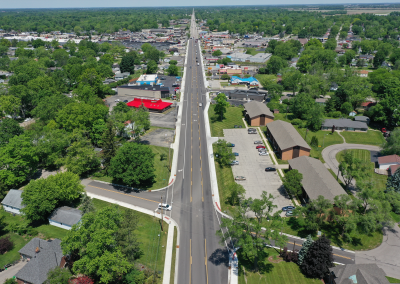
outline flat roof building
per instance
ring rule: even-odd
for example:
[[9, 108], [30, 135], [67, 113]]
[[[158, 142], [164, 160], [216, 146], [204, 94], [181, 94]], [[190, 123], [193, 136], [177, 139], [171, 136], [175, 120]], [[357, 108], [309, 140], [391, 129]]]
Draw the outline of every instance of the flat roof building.
[[365, 122], [355, 121], [354, 121], [350, 119], [326, 119], [322, 125], [321, 130], [332, 130], [333, 126], [335, 127], [335, 130], [354, 131], [366, 131], [368, 130], [368, 126]]
[[140, 97], [140, 98], [145, 97], [149, 99], [158, 99], [165, 98], [169, 96], [170, 92], [169, 88], [160, 86], [161, 85], [144, 85], [134, 86], [124, 85], [122, 86], [118, 86], [117, 91], [118, 95]]

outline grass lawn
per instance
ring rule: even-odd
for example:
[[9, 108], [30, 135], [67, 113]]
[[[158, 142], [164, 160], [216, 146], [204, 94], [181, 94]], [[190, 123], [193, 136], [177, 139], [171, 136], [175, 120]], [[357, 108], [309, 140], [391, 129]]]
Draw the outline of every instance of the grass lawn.
[[[291, 283], [302, 284], [321, 283], [320, 279], [313, 279], [307, 278], [301, 273], [298, 265], [294, 263], [282, 261], [278, 263], [272, 263], [266, 260], [263, 271], [260, 271], [260, 273], [252, 271], [253, 263], [250, 263], [241, 256], [240, 250], [238, 251], [239, 263], [239, 284], [258, 284], [267, 283], [282, 284]], [[268, 257], [278, 255], [278, 252], [272, 248], [266, 249]], [[244, 273], [243, 267], [246, 271]]]
[[[141, 247], [143, 253], [141, 257], [136, 262], [154, 271], [155, 270], [160, 273], [160, 277], [162, 278], [162, 276], [164, 265], [166, 249], [168, 226], [168, 224], [164, 222], [163, 227], [164, 231], [161, 231], [160, 220], [156, 218], [149, 215], [138, 212], [136, 212], [139, 218], [138, 226], [135, 232]], [[111, 205], [110, 203], [97, 199], [93, 199], [94, 206], [98, 210]], [[160, 279], [157, 283], [161, 283]]]
[[[151, 187], [145, 188], [149, 190], [161, 188], [167, 186], [170, 174], [168, 167], [168, 154], [170, 151], [170, 163], [172, 163], [173, 151], [166, 147], [155, 146], [153, 145], [148, 145], [152, 150], [155, 155], [154, 159], [155, 175], [156, 175], [155, 182]], [[113, 178], [108, 176], [92, 176], [91, 179], [98, 180], [111, 183], [113, 182]], [[167, 158], [161, 162], [160, 158], [160, 154], [166, 154]]]
[[208, 111], [209, 119], [211, 130], [211, 135], [214, 137], [223, 137], [223, 129], [229, 129], [234, 128], [234, 125], [240, 125], [245, 128], [242, 118], [243, 118], [243, 108], [231, 106], [227, 108], [227, 110], [222, 121], [219, 118], [214, 112], [215, 104], [211, 104]]
[[15, 233], [9, 233], [4, 235], [5, 238], [5, 236], [9, 236], [11, 241], [15, 244], [12, 250], [0, 256], [0, 267], [4, 267], [4, 265], [9, 264], [19, 259], [20, 257], [19, 253], [17, 252], [24, 246], [25, 246], [29, 239], [25, 239], [25, 238]]
[[357, 144], [361, 144], [372, 145], [381, 146], [384, 142], [385, 141], [383, 136], [381, 132], [368, 130], [366, 133], [362, 132], [351, 132], [345, 131], [341, 132], [342, 136], [345, 137], [346, 142], [348, 143]]
[[[381, 191], [386, 189], [386, 185], [388, 176], [384, 175], [379, 175], [374, 172], [375, 164], [371, 162], [370, 153], [371, 152], [367, 150], [355, 149], [350, 149], [346, 151], [350, 151], [357, 158], [363, 161], [368, 162], [370, 163], [370, 167], [371, 181], [373, 181], [377, 190]], [[336, 159], [340, 162], [342, 161], [342, 157], [345, 151], [341, 151], [336, 155]]]
[[389, 283], [400, 283], [400, 280], [398, 279], [387, 276], [385, 277], [388, 279]]

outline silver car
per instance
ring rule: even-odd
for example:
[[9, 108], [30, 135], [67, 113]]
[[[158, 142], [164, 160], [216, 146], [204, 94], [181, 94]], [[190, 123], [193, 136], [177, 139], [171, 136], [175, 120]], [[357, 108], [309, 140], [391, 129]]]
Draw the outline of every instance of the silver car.
[[259, 152], [267, 152], [267, 149], [263, 148], [259, 148], [258, 151]]
[[236, 161], [232, 161], [231, 164], [232, 165], [239, 165], [239, 161], [235, 160]]
[[254, 141], [254, 144], [263, 144], [263, 142], [261, 141]]
[[259, 152], [259, 156], [269, 156], [269, 153], [267, 152], [262, 151], [264, 152]]

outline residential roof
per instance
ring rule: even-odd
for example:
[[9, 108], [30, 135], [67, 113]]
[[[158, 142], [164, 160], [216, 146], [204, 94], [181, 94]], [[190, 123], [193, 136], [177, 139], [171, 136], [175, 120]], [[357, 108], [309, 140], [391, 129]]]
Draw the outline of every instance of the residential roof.
[[67, 206], [63, 206], [58, 208], [53, 211], [51, 215], [48, 219], [56, 222], [71, 226], [77, 223], [81, 220], [82, 216], [82, 212], [78, 209], [72, 208]]
[[392, 175], [400, 168], [400, 164], [396, 165], [392, 165], [389, 167], [391, 175]]
[[26, 206], [22, 205], [22, 199], [21, 195], [22, 191], [20, 190], [11, 189], [6, 196], [2, 201], [1, 204], [5, 205], [19, 209], [21, 209], [25, 207]]
[[278, 120], [268, 123], [267, 127], [273, 136], [276, 142], [282, 151], [286, 149], [298, 146], [311, 150], [311, 147], [307, 143], [301, 136], [293, 126], [293, 125], [287, 122], [281, 120]]
[[302, 182], [303, 188], [311, 200], [317, 199], [320, 194], [327, 199], [333, 202], [336, 195], [346, 194], [345, 190], [339, 184], [332, 175], [322, 163], [320, 160], [310, 157], [306, 156], [302, 156], [288, 161], [291, 168], [299, 171], [303, 176]]
[[374, 263], [367, 264], [355, 264], [339, 265], [328, 269], [335, 274], [335, 284], [352, 284], [356, 283], [361, 284], [386, 284], [390, 283], [385, 276], [386, 276], [386, 273]]
[[275, 118], [274, 117], [274, 116], [270, 109], [263, 103], [261, 102], [256, 101], [252, 101], [247, 103], [246, 103], [243, 105], [249, 116], [251, 118], [259, 116], [263, 114], [269, 117]]
[[378, 157], [378, 164], [400, 164], [400, 157], [397, 155], [390, 155], [386, 156]]
[[326, 103], [327, 99], [323, 98], [317, 98], [316, 97], [315, 102], [320, 103]]
[[326, 119], [322, 125], [324, 127], [334, 127], [332, 126], [339, 127], [356, 128], [363, 129], [368, 129], [368, 127], [366, 123], [365, 122], [355, 121], [354, 121], [350, 119]]
[[47, 241], [37, 238], [33, 238], [30, 242], [23, 247], [18, 253], [28, 256], [31, 260], [22, 268], [21, 268], [15, 276], [19, 279], [34, 284], [41, 284], [46, 281], [48, 271], [58, 266], [60, 266], [63, 255], [62, 250], [60, 246], [61, 240], [57, 239]]

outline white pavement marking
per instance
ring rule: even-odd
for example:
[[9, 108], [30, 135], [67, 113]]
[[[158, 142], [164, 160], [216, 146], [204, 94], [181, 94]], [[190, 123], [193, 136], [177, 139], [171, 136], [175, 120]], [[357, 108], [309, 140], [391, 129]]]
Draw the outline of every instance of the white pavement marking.
[[[169, 224], [169, 228], [167, 240], [166, 253], [164, 268], [163, 279], [163, 284], [168, 284], [170, 279], [173, 245], [174, 227], [177, 226], [177, 245], [179, 244], [180, 234], [179, 226], [173, 219], [169, 217], [164, 215], [163, 220]], [[92, 198], [94, 198], [118, 205], [127, 208], [149, 215], [157, 218], [161, 219], [161, 214], [157, 213], [154, 211], [123, 202], [110, 198], [91, 193], [87, 192], [87, 195]], [[176, 269], [178, 264], [177, 260], [178, 256], [178, 249], [176, 249]], [[175, 271], [175, 279], [177, 279], [177, 268]]]

